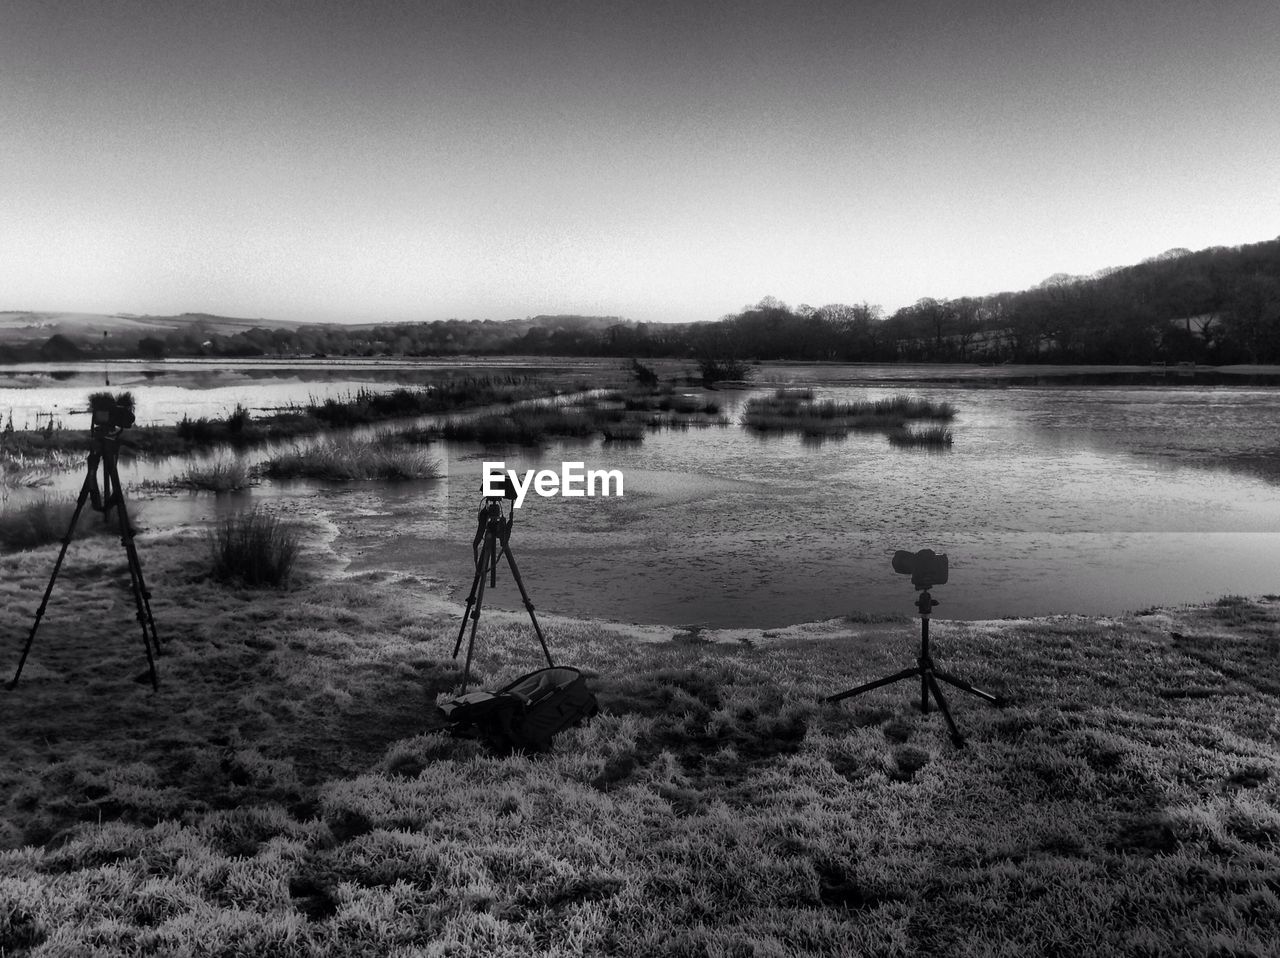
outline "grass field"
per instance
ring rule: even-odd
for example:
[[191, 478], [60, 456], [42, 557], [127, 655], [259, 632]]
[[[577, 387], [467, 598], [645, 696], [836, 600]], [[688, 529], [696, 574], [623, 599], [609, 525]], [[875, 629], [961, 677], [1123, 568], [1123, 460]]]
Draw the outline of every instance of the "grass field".
[[[336, 576], [324, 535], [311, 530], [287, 591], [241, 589], [212, 578], [206, 542], [193, 530], [138, 537], [161, 639], [160, 693], [135, 680], [146, 668], [120, 547], [98, 540], [74, 543], [19, 687], [0, 694], [0, 954], [6, 955], [1068, 955], [1268, 955], [1280, 934], [1280, 598], [1226, 598], [1212, 605], [1116, 618], [1069, 617], [976, 623], [934, 620], [935, 654], [943, 666], [1011, 699], [999, 711], [957, 692], [950, 700], [970, 747], [955, 751], [939, 717], [912, 710], [917, 689], [903, 684], [828, 706], [819, 697], [911, 663], [916, 643], [914, 623], [841, 620], [768, 632], [642, 629], [542, 616], [556, 661], [585, 670], [603, 709], [589, 725], [560, 735], [551, 753], [500, 758], [441, 732], [432, 708], [460, 678], [451, 653], [460, 610], [431, 584], [393, 573]], [[52, 549], [0, 557], [0, 667], [12, 670], [53, 559]], [[480, 625], [476, 664], [489, 688], [539, 666], [539, 650], [525, 617], [487, 611]]]

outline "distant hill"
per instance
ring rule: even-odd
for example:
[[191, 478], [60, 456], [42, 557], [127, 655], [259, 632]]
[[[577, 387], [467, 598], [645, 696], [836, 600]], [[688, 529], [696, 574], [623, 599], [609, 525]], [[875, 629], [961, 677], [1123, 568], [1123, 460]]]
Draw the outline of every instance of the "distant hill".
[[304, 323], [263, 318], [238, 318], [194, 312], [168, 316], [13, 310], [0, 312], [0, 363], [31, 362], [61, 362], [110, 356], [158, 358], [169, 356], [273, 356], [292, 357], [406, 355], [453, 355], [463, 353], [589, 353], [610, 329], [627, 324], [617, 316], [543, 315], [502, 321], [474, 320], [346, 324], [342, 323]]
[[501, 320], [469, 320], [453, 319], [432, 321], [428, 323], [417, 321], [341, 324], [299, 324], [314, 328], [332, 327], [355, 332], [371, 332], [375, 330], [401, 329], [433, 324], [462, 325], [474, 324], [499, 325], [507, 328], [524, 330], [532, 328], [599, 331], [626, 321], [619, 316], [594, 316], [574, 314], [540, 314], [532, 317]]
[[287, 321], [225, 317], [200, 313], [188, 313], [171, 316], [154, 316], [130, 314], [103, 314], [74, 312], [0, 311], [0, 343], [18, 344], [46, 341], [56, 334], [78, 342], [91, 342], [101, 339], [105, 331], [109, 337], [136, 339], [149, 336], [162, 337], [172, 333], [191, 332], [206, 335], [230, 336], [255, 327], [273, 329], [295, 329], [303, 324]]
[[[109, 337], [135, 340], [149, 336], [162, 338], [175, 334], [203, 337], [232, 336], [254, 329], [265, 330], [331, 329], [359, 335], [429, 325], [411, 321], [388, 323], [306, 323], [266, 318], [240, 318], [201, 313], [156, 316], [125, 313], [110, 314], [46, 311], [0, 311], [0, 344], [42, 343], [58, 334], [80, 344], [95, 344], [106, 331]], [[623, 322], [619, 316], [543, 315], [502, 321], [456, 320], [440, 321], [451, 324], [485, 323], [523, 332], [534, 328], [550, 330], [601, 331]]]
[[1215, 247], [1193, 252], [1178, 247], [1133, 265], [1104, 269], [1085, 277], [1058, 272], [1030, 289], [948, 299], [924, 298], [889, 315], [868, 303], [788, 306], [771, 297], [716, 321], [685, 324], [637, 323], [614, 316], [541, 315], [503, 321], [459, 319], [371, 324], [310, 324], [187, 313], [175, 317], [15, 311], [0, 314], [0, 362], [50, 361], [117, 356], [272, 356], [276, 357], [530, 355], [871, 362], [980, 362], [1280, 364], [1280, 239], [1234, 247]]

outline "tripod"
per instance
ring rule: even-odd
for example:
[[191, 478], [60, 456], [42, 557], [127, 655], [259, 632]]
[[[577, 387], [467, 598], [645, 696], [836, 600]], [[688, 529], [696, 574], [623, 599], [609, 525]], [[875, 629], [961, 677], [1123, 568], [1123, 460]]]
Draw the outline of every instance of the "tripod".
[[[150, 593], [146, 587], [134, 538], [135, 531], [130, 524], [118, 472], [117, 463], [120, 446], [125, 443], [121, 438], [122, 427], [99, 424], [96, 420], [90, 427], [91, 449], [87, 459], [87, 470], [66, 535], [61, 541], [61, 548], [26, 642], [14, 676], [7, 688], [12, 690], [16, 687], [47, 606], [79, 518], [87, 502], [109, 522], [111, 511], [116, 509], [122, 544], [126, 553], [133, 595], [149, 668], [149, 677], [153, 690], [159, 689], [154, 658], [159, 655], [159, 643], [149, 603]], [[100, 466], [102, 470], [102, 483], [100, 488], [97, 475]]]
[[473, 555], [475, 562], [475, 573], [453, 654], [454, 660], [458, 656], [466, 630], [468, 617], [472, 620], [470, 638], [468, 644], [461, 690], [464, 694], [468, 685], [476, 635], [487, 579], [490, 587], [496, 587], [497, 562], [505, 555], [549, 667], [554, 667], [546, 642], [535, 615], [535, 610], [523, 583], [509, 545], [509, 541], [514, 520], [514, 511], [508, 516], [504, 516], [500, 497], [486, 498], [479, 511], [478, 527], [473, 542]]
[[964, 748], [965, 741], [954, 721], [939, 683], [939, 679], [999, 707], [1006, 703], [1000, 697], [979, 689], [959, 678], [937, 668], [931, 656], [929, 646], [929, 622], [932, 608], [940, 603], [932, 598], [927, 585], [919, 586], [922, 590], [916, 604], [921, 620], [921, 647], [916, 666], [864, 684], [825, 698], [824, 702], [836, 702], [902, 680], [920, 676], [921, 682], [920, 710], [926, 715], [930, 709], [929, 698], [932, 694], [949, 727], [952, 741], [957, 748]]

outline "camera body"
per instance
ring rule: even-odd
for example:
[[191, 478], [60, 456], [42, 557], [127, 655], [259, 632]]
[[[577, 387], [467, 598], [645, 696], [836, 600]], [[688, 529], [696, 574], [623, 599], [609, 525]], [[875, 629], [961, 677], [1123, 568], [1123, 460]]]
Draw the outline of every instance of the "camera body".
[[91, 416], [91, 428], [95, 431], [118, 431], [133, 426], [136, 420], [132, 395], [128, 392], [115, 395], [108, 393], [97, 393], [90, 396], [89, 401]]
[[930, 549], [923, 549], [914, 553], [903, 550], [895, 551], [892, 562], [893, 570], [900, 574], [908, 574], [912, 576], [912, 584], [918, 589], [928, 589], [935, 585], [946, 584], [948, 577], [948, 558], [946, 554], [939, 554]]
[[109, 408], [97, 409], [92, 410], [92, 424], [96, 429], [119, 430], [130, 427], [136, 422], [136, 416], [131, 408], [119, 406]]

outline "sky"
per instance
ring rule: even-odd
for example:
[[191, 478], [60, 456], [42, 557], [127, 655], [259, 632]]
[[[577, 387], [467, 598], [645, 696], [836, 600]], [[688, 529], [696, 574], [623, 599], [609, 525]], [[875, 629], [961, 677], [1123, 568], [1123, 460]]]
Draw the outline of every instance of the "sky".
[[927, 296], [944, 298], [1026, 288], [1057, 272], [1088, 273], [1174, 249], [1243, 244], [1280, 236], [1280, 4], [1272, 0], [896, 0], [768, 3], [749, 0], [498, 2], [494, 0], [0, 0], [0, 308], [164, 315], [189, 311], [318, 323], [510, 318], [546, 313], [610, 314], [641, 321], [712, 320], [771, 295], [791, 305], [870, 302], [892, 310]]

